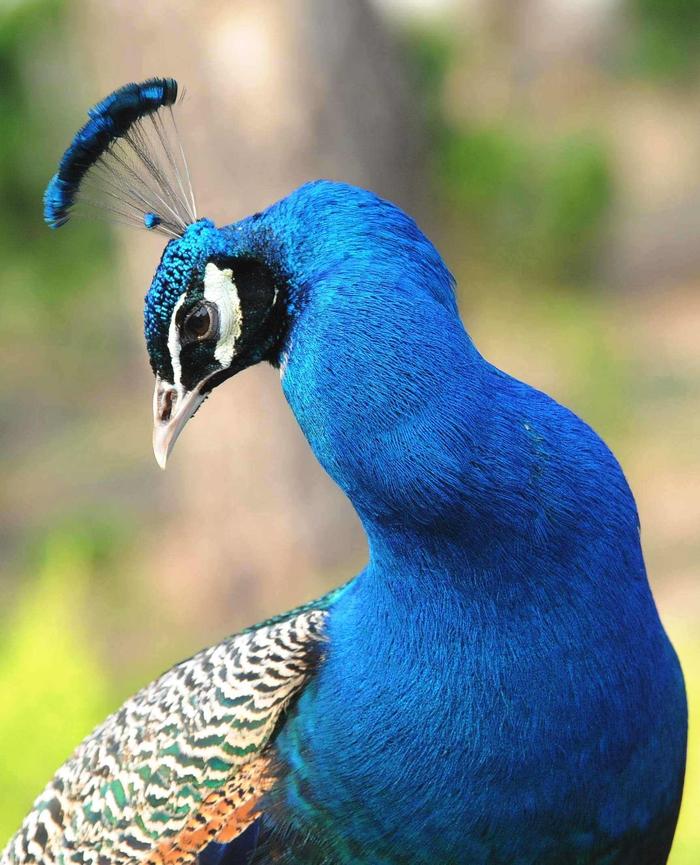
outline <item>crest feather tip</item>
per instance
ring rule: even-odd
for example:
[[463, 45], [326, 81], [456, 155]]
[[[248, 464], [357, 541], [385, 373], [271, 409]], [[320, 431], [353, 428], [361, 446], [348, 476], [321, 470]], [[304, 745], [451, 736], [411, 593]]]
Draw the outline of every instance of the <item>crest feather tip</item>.
[[44, 197], [44, 221], [52, 228], [58, 228], [67, 222], [76, 203], [82, 203], [105, 210], [115, 221], [159, 231], [169, 237], [178, 237], [197, 216], [185, 154], [178, 136], [172, 110], [178, 96], [178, 84], [174, 78], [152, 78], [143, 82], [126, 84], [113, 92], [89, 109], [87, 122], [78, 130], [60, 162], [58, 171], [48, 184]]

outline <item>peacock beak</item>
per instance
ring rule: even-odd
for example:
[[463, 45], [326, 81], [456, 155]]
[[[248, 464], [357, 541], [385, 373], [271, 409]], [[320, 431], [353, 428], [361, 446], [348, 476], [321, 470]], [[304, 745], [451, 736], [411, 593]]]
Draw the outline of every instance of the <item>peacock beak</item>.
[[201, 391], [203, 382], [191, 391], [180, 389], [156, 376], [156, 381], [153, 402], [154, 423], [153, 436], [153, 447], [156, 460], [161, 469], [165, 469], [169, 455], [180, 433], [206, 397]]

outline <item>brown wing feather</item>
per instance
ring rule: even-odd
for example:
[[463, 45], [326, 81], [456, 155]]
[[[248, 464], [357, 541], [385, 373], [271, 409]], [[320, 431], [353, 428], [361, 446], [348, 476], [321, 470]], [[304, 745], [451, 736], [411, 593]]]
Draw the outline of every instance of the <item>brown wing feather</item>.
[[267, 773], [268, 760], [261, 758], [246, 765], [222, 788], [212, 793], [203, 801], [199, 810], [192, 814], [183, 828], [175, 838], [163, 841], [143, 860], [142, 865], [188, 865], [196, 860], [197, 854], [213, 841], [225, 843], [233, 840], [254, 822], [259, 815], [257, 808], [260, 798], [275, 782]]
[[0, 865], [158, 865], [189, 861], [211, 839], [229, 840], [253, 821], [254, 803], [272, 782], [261, 754], [285, 708], [304, 685], [318, 656], [326, 612], [322, 609], [306, 609], [283, 620], [275, 620], [231, 638], [174, 667], [126, 703], [82, 743], [35, 802], [34, 808], [0, 856]]

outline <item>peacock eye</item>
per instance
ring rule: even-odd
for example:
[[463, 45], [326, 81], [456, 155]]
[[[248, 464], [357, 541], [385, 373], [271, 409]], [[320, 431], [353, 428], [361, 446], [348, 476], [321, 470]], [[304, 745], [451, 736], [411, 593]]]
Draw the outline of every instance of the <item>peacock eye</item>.
[[200, 302], [192, 309], [184, 321], [183, 330], [186, 337], [191, 340], [202, 340], [213, 337], [216, 326], [216, 317], [215, 312], [210, 306], [203, 302]]

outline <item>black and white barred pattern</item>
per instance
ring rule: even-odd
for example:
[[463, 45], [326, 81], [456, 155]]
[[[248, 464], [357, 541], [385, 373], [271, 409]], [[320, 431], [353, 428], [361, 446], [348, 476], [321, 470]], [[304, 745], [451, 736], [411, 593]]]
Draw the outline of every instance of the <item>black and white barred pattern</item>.
[[239, 775], [250, 792], [250, 772], [240, 770], [259, 756], [286, 706], [302, 687], [318, 657], [326, 611], [308, 608], [285, 620], [268, 622], [255, 630], [236, 635], [180, 663], [128, 701], [89, 736], [58, 771], [0, 857], [0, 865], [121, 865], [143, 861], [164, 839], [175, 838], [208, 795], [228, 785]]

